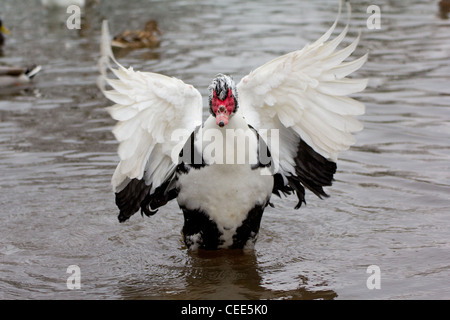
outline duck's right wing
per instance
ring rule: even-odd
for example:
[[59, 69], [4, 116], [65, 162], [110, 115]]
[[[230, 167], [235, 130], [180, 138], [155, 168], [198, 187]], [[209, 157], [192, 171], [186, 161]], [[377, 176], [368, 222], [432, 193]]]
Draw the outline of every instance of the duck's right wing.
[[[367, 54], [352, 61], [344, 62], [355, 50], [359, 40], [359, 36], [349, 45], [340, 50], [336, 49], [345, 39], [348, 29], [348, 24], [339, 35], [332, 40], [328, 41], [338, 23], [342, 3], [340, 3], [338, 16], [329, 30], [315, 42], [301, 49], [279, 57], [261, 66], [242, 79], [237, 88], [241, 110], [248, 122], [261, 134], [263, 129], [268, 129], [268, 136], [272, 131], [277, 133], [277, 139], [267, 139], [275, 165], [275, 169], [290, 180], [291, 187], [295, 184], [299, 201], [298, 208], [304, 200], [304, 190], [297, 182], [299, 181], [318, 196], [327, 196], [322, 187], [331, 185], [336, 168], [336, 162], [339, 153], [349, 148], [355, 141], [353, 133], [362, 129], [362, 124], [354, 117], [364, 113], [364, 104], [348, 96], [361, 91], [367, 86], [367, 79], [346, 78], [362, 66], [367, 60]], [[347, 1], [348, 16], [350, 17], [351, 9]]]
[[[106, 97], [116, 103], [107, 109], [112, 118], [118, 121], [113, 130], [115, 137], [119, 141], [118, 153], [120, 160], [112, 178], [112, 185], [116, 195], [116, 202], [121, 212], [119, 220], [124, 221], [141, 208], [145, 198], [152, 194], [168, 180], [173, 174], [177, 165], [177, 158], [173, 155], [178, 155], [184, 143], [180, 137], [180, 133], [187, 139], [197, 126], [201, 125], [202, 117], [202, 98], [198, 90], [178, 79], [154, 73], [135, 71], [131, 67], [127, 69], [117, 62], [112, 53], [107, 21], [104, 21], [102, 27], [101, 57], [99, 63], [101, 75], [99, 79], [99, 86]], [[113, 80], [107, 76], [109, 70], [117, 77]], [[113, 90], [105, 90], [105, 84], [109, 85]], [[177, 135], [173, 136], [176, 131]]]

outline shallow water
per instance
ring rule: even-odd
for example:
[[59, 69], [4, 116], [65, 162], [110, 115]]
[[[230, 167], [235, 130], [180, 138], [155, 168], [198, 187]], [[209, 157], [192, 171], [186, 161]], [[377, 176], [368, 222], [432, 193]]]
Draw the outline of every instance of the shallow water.
[[[369, 61], [356, 75], [371, 78], [367, 90], [355, 96], [366, 103], [367, 113], [360, 118], [366, 128], [357, 135], [357, 144], [340, 157], [334, 185], [326, 190], [332, 196], [323, 201], [308, 193], [307, 206], [295, 211], [296, 198], [273, 199], [275, 207], [266, 210], [256, 248], [248, 251], [188, 252], [181, 240], [182, 215], [174, 202], [150, 218], [135, 215], [127, 223], [119, 224], [110, 179], [118, 159], [111, 129], [114, 123], [104, 109], [109, 104], [96, 87], [101, 19], [108, 18], [112, 32], [139, 27], [150, 18], [157, 19], [163, 33], [161, 47], [118, 54], [124, 65], [177, 77], [197, 87], [204, 96], [210, 81], [217, 72], [231, 73], [237, 81], [251, 70], [271, 59], [315, 40], [333, 23], [337, 9], [337, 1], [228, 1], [226, 5], [211, 1], [105, 1], [83, 10], [82, 30], [67, 30], [65, 22], [68, 16], [64, 8], [45, 9], [36, 1], [5, 0], [1, 11], [4, 23], [11, 31], [0, 58], [0, 64], [19, 65], [38, 63], [44, 67], [30, 87], [1, 91], [0, 99], [0, 299], [450, 299], [450, 192], [449, 155], [450, 55], [449, 22], [440, 12], [436, 1], [378, 1], [381, 11], [381, 30], [371, 30], [366, 27], [367, 9], [374, 1], [361, 1], [353, 5], [350, 39], [363, 32], [356, 57], [370, 51]], [[369, 290], [366, 284], [370, 264], [380, 267], [381, 288]], [[69, 265], [78, 265], [81, 272], [81, 289], [68, 290]]]

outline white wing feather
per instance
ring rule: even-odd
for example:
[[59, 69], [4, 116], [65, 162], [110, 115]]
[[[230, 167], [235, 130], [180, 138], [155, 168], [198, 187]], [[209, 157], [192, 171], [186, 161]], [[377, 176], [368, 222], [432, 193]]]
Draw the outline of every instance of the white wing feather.
[[[367, 61], [367, 54], [350, 62], [342, 62], [354, 52], [359, 40], [359, 36], [346, 48], [336, 51], [337, 47], [345, 37], [348, 29], [348, 24], [340, 34], [333, 40], [327, 41], [333, 32], [339, 19], [341, 9], [340, 7], [337, 19], [329, 30], [315, 42], [301, 49], [277, 58], [258, 68], [242, 79], [237, 87], [240, 107], [245, 117], [250, 124], [257, 129], [279, 129], [279, 153], [273, 151], [279, 158], [279, 168], [285, 173], [294, 174], [294, 160], [297, 150], [297, 144], [301, 138], [318, 153], [327, 159], [335, 162], [339, 152], [348, 149], [355, 141], [352, 133], [362, 129], [361, 123], [352, 116], [364, 114], [365, 106], [347, 95], [362, 91], [367, 85], [367, 79], [350, 79], [345, 77], [358, 69]], [[350, 6], [347, 2], [348, 9], [350, 17]]]
[[[118, 121], [113, 130], [114, 135], [119, 142], [118, 153], [120, 160], [112, 178], [112, 184], [115, 192], [120, 192], [132, 178], [145, 179], [147, 185], [152, 185], [151, 193], [170, 176], [177, 164], [172, 161], [173, 148], [179, 148], [178, 153], [183, 145], [180, 141], [172, 141], [171, 136], [175, 129], [182, 129], [187, 133], [186, 138], [202, 122], [202, 99], [200, 93], [193, 86], [185, 84], [181, 80], [154, 73], [134, 71], [132, 67], [127, 69], [117, 62], [111, 50], [107, 21], [104, 21], [102, 27], [102, 38], [101, 57], [99, 63], [101, 74], [99, 81], [99, 86], [106, 97], [116, 104], [106, 109], [112, 118]], [[106, 76], [109, 69], [117, 78], [112, 80]], [[105, 82], [113, 89], [105, 90]], [[111, 59], [114, 63], [116, 68], [110, 65]]]

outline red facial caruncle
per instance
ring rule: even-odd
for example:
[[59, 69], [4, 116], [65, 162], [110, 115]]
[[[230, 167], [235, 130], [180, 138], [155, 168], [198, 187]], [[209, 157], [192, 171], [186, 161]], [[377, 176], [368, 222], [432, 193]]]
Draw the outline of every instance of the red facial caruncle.
[[234, 110], [235, 106], [235, 101], [231, 89], [229, 89], [227, 97], [224, 100], [220, 100], [217, 96], [216, 91], [213, 92], [212, 106], [211, 106], [216, 118], [216, 124], [221, 127], [222, 127], [228, 124], [230, 116]]

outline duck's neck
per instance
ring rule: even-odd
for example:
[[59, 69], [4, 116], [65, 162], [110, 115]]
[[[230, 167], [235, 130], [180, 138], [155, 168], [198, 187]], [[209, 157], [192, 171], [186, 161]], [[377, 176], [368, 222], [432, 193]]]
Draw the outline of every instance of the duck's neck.
[[255, 134], [249, 127], [242, 114], [238, 111], [230, 118], [228, 124], [223, 127], [217, 126], [215, 116], [210, 116], [205, 122], [202, 135], [203, 139], [201, 148], [203, 151], [203, 156], [206, 163], [210, 164], [214, 163], [219, 164], [246, 164], [255, 163], [257, 158], [257, 138]]
[[222, 127], [218, 126], [216, 123], [216, 119], [214, 116], [210, 115], [205, 122], [204, 127], [204, 129], [217, 129], [225, 133], [227, 129], [232, 129], [234, 130], [239, 129], [243, 129], [247, 130], [248, 129], [248, 125], [240, 111], [239, 110], [235, 113], [233, 113], [229, 120], [228, 124]]

